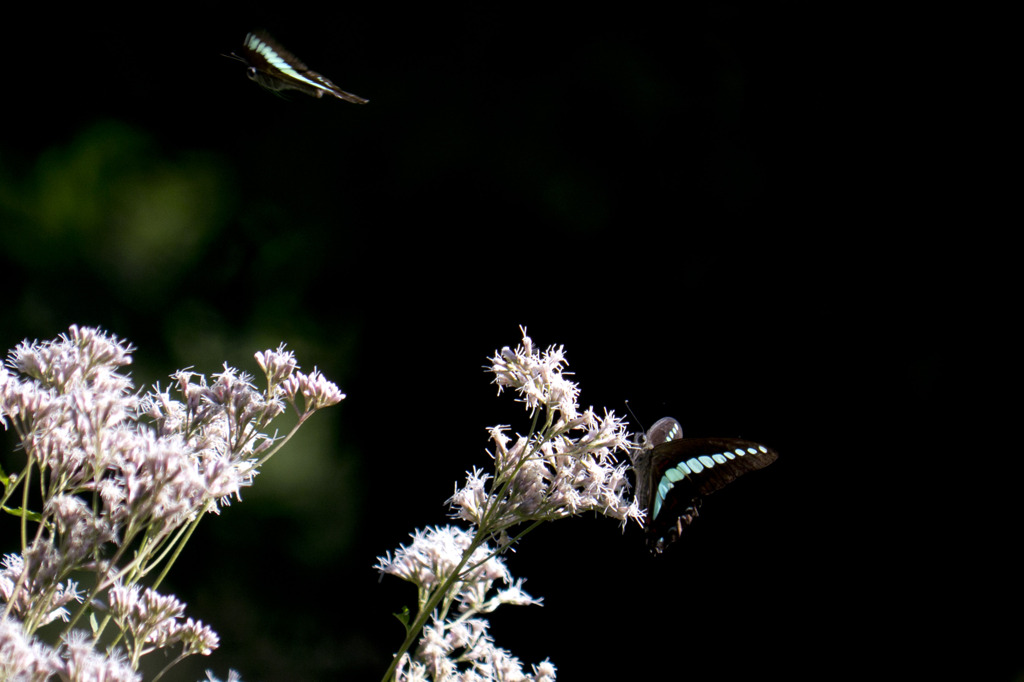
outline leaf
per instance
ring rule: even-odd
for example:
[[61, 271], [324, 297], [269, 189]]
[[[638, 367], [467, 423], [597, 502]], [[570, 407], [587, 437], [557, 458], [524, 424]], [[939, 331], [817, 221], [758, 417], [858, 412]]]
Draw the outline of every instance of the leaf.
[[22, 508], [11, 508], [3, 505], [2, 510], [11, 515], [19, 518], [24, 516], [27, 520], [39, 523], [42, 521], [42, 515], [38, 512], [30, 511], [26, 511]]
[[408, 631], [410, 619], [410, 614], [409, 610], [407, 606], [403, 606], [401, 612], [392, 614], [393, 616], [401, 622], [407, 631]]

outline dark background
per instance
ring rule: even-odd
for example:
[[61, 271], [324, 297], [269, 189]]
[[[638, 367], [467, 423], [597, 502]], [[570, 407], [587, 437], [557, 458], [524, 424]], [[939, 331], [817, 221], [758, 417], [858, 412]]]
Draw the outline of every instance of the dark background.
[[[701, 519], [663, 558], [648, 557], [639, 530], [590, 516], [544, 527], [527, 538], [508, 565], [545, 607], [502, 608], [491, 619], [496, 640], [529, 665], [550, 656], [564, 679], [916, 678], [951, 665], [952, 651], [1001, 680], [1020, 672], [1019, 626], [949, 648], [948, 639], [979, 633], [990, 598], [1012, 611], [1019, 594], [1002, 590], [998, 568], [963, 598], [944, 575], [960, 554], [942, 543], [964, 536], [959, 512], [937, 514], [917, 494], [950, 483], [920, 466], [942, 453], [940, 390], [948, 381], [941, 313], [960, 293], [941, 264], [944, 241], [921, 221], [921, 208], [949, 215], [951, 198], [925, 190], [934, 156], [906, 103], [930, 76], [905, 24], [817, 3], [689, 3], [681, 9], [637, 2], [604, 10], [515, 4], [281, 6], [214, 3], [117, 11], [92, 8], [35, 17], [9, 36], [0, 156], [0, 265], [6, 297], [0, 312], [0, 341], [9, 349], [25, 338], [52, 338], [72, 324], [100, 326], [138, 346], [132, 375], [145, 386], [186, 365], [214, 373], [223, 361], [256, 372], [252, 352], [286, 341], [307, 370], [317, 366], [350, 395], [342, 405], [318, 415], [234, 506], [202, 526], [166, 585], [223, 639], [213, 657], [180, 665], [171, 677], [187, 681], [235, 667], [247, 681], [379, 679], [403, 633], [389, 614], [415, 601], [414, 587], [372, 571], [375, 558], [407, 541], [414, 528], [446, 522], [444, 501], [469, 467], [485, 464], [485, 427], [503, 422], [522, 432], [529, 424], [508, 394], [498, 397], [482, 367], [496, 348], [516, 345], [523, 324], [538, 345], [564, 344], [586, 405], [623, 411], [625, 399], [645, 425], [673, 414], [691, 436], [740, 436], [768, 443], [781, 453], [778, 463], [709, 499]], [[342, 88], [371, 100], [365, 107], [293, 93], [279, 98], [246, 80], [242, 65], [222, 58], [259, 26]]]

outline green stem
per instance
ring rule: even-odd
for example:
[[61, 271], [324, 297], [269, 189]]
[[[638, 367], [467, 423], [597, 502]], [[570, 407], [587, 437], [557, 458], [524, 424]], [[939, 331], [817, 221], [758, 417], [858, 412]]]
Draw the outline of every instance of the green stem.
[[[505, 548], [510, 547], [516, 544], [524, 536], [545, 522], [541, 520], [534, 520], [527, 528], [513, 537]], [[490, 552], [487, 556], [473, 565], [465, 569], [464, 573], [468, 574], [491, 559], [500, 554], [504, 553], [505, 549], [497, 548]]]
[[208, 509], [210, 502], [201, 512], [197, 514], [184, 536], [178, 540], [177, 545], [172, 556], [165, 564], [163, 569], [152, 585], [153, 590], [157, 589], [183, 550], [189, 539]]
[[269, 452], [265, 455], [255, 464], [253, 468], [258, 470], [275, 454], [282, 449], [287, 442], [295, 435], [298, 430], [314, 412], [307, 411], [300, 416], [298, 421], [285, 437], [274, 445]]
[[[20, 591], [25, 585], [28, 577], [29, 567], [24, 565], [22, 572], [12, 590], [4, 612], [4, 618], [8, 618], [15, 605]], [[28, 510], [28, 489], [30, 481], [32, 464], [32, 458], [30, 457], [25, 469], [25, 480], [20, 482], [23, 486], [22, 509]], [[22, 548], [20, 554], [24, 557], [28, 546], [27, 541], [27, 514], [22, 514], [20, 522]], [[34, 631], [34, 627], [30, 630], [31, 625], [26, 618], [25, 627], [26, 632], [30, 634]], [[43, 524], [41, 521], [37, 529], [37, 539], [42, 532]]]
[[483, 535], [479, 530], [474, 536], [468, 548], [464, 551], [462, 559], [458, 565], [440, 587], [434, 592], [426, 603], [421, 609], [415, 621], [408, 629], [407, 637], [402, 644], [382, 678], [382, 682], [388, 682], [394, 679], [395, 671], [400, 660], [416, 641], [420, 632], [435, 608], [461, 577], [463, 568], [477, 548], [484, 543]]
[[[514, 471], [504, 478], [495, 497], [494, 501], [483, 514], [480, 520], [480, 525], [469, 546], [464, 552], [458, 565], [452, 573], [421, 608], [416, 620], [407, 629], [407, 635], [405, 639], [382, 678], [382, 682], [390, 682], [395, 679], [395, 671], [401, 659], [416, 641], [422, 629], [435, 608], [448, 593], [456, 581], [460, 580], [465, 566], [476, 549], [483, 545], [493, 531], [483, 532], [494, 514], [498, 513], [502, 503], [508, 495], [516, 474], [524, 464], [540, 447], [542, 440], [534, 445], [534, 450], [522, 458]], [[530, 443], [536, 430], [540, 412], [534, 412], [526, 442]], [[553, 412], [546, 408], [544, 432], [549, 429], [553, 421]], [[535, 521], [515, 538], [518, 539], [539, 525], [542, 521]], [[492, 558], [498, 551], [490, 553], [487, 559]]]

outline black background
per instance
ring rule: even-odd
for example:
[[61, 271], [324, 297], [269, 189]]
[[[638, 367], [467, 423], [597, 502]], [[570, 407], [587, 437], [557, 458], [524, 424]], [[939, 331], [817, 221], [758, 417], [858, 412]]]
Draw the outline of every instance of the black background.
[[[780, 460], [708, 500], [701, 519], [663, 558], [648, 557], [639, 530], [589, 516], [543, 527], [527, 538], [508, 564], [545, 607], [502, 608], [492, 619], [496, 640], [530, 665], [550, 656], [564, 680], [903, 677], [949, 667], [953, 651], [1006, 678], [1021, 667], [1004, 649], [1019, 641], [1019, 626], [981, 644], [945, 645], [980, 621], [960, 614], [995, 595], [1011, 606], [1018, 596], [997, 588], [1002, 568], [965, 601], [943, 576], [963, 519], [955, 511], [937, 516], [917, 495], [949, 483], [919, 465], [942, 454], [940, 389], [949, 381], [942, 312], [961, 294], [942, 265], [944, 241], [921, 220], [920, 207], [948, 215], [953, 199], [928, 187], [933, 154], [906, 103], [928, 78], [912, 36], [891, 18], [809, 3], [691, 3], [680, 9], [639, 2], [604, 10], [524, 4], [287, 6], [213, 3], [37, 15], [8, 37], [3, 136], [0, 140], [0, 227], [5, 304], [0, 311], [0, 342], [53, 337], [72, 323], [100, 326], [138, 345], [133, 373], [139, 385], [162, 380], [179, 366], [214, 373], [223, 361], [255, 372], [251, 352], [287, 341], [307, 370], [317, 365], [350, 395], [342, 405], [319, 415], [235, 504], [200, 529], [166, 585], [222, 637], [213, 657], [180, 665], [170, 677], [189, 681], [234, 666], [247, 681], [379, 679], [403, 632], [389, 614], [415, 601], [413, 587], [373, 572], [374, 558], [406, 541], [414, 528], [446, 522], [444, 502], [468, 468], [485, 463], [485, 427], [503, 422], [522, 432], [529, 423], [508, 394], [497, 398], [482, 367], [494, 349], [516, 344], [523, 324], [538, 345], [565, 344], [584, 404], [623, 411], [625, 399], [645, 425], [673, 414], [691, 436], [743, 436], [776, 447]], [[246, 79], [242, 65], [222, 58], [259, 26], [342, 88], [371, 100], [367, 106], [266, 92]]]

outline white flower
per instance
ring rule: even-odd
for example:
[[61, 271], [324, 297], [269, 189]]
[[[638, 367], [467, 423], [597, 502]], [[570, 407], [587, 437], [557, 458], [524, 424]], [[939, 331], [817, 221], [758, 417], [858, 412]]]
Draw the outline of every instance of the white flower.
[[93, 649], [91, 639], [82, 631], [76, 630], [63, 637], [64, 644], [63, 653], [65, 658], [63, 668], [60, 672], [60, 678], [76, 682], [90, 682], [101, 679], [105, 682], [142, 682], [142, 675], [134, 671], [119, 649], [105, 655]]
[[[320, 408], [336, 404], [346, 397], [335, 384], [327, 380], [318, 370], [314, 369], [312, 373], [308, 375], [298, 371], [291, 374], [288, 379], [282, 382], [280, 386], [282, 391], [288, 400], [293, 404], [300, 415], [308, 413]], [[298, 406], [298, 398], [300, 394], [304, 399], [302, 410]]]
[[631, 519], [640, 521], [641, 513], [631, 493], [626, 474], [627, 464], [615, 461], [613, 454], [616, 450], [627, 450], [628, 442], [625, 423], [611, 412], [600, 419], [589, 409], [580, 415], [576, 426], [569, 427], [556, 438], [546, 438], [542, 433], [530, 439], [521, 435], [510, 449], [504, 427], [495, 427], [490, 431], [494, 449], [495, 472], [490, 492], [485, 488], [492, 476], [474, 468], [468, 475], [466, 484], [449, 499], [455, 517], [472, 522], [488, 534], [495, 534], [524, 521], [548, 521], [593, 511], [616, 518], [624, 523]]
[[[317, 370], [307, 376], [298, 371], [294, 356], [283, 347], [258, 353], [256, 359], [268, 379], [266, 392], [255, 388], [249, 375], [227, 366], [211, 379], [187, 369], [173, 374], [177, 397], [157, 386], [141, 398], [123, 368], [131, 363], [132, 347], [101, 330], [72, 326], [66, 334], [47, 342], [23, 342], [9, 356], [8, 367], [0, 367], [0, 424], [15, 431], [26, 459], [26, 469], [5, 479], [6, 500], [23, 499], [16, 486], [33, 479], [44, 491], [41, 511], [23, 510], [23, 519], [38, 526], [21, 554], [6, 555], [0, 567], [0, 597], [19, 621], [6, 621], [0, 629], [0, 679], [44, 680], [56, 673], [64, 680], [135, 680], [138, 657], [157, 648], [180, 642], [183, 655], [208, 654], [219, 645], [217, 635], [203, 623], [184, 617], [184, 603], [118, 580], [137, 580], [155, 570], [161, 561], [175, 556], [191, 533], [182, 527], [240, 495], [240, 488], [249, 485], [279, 439], [265, 433], [272, 419], [284, 412], [286, 394], [279, 384], [288, 384], [303, 401], [301, 420], [345, 396]], [[32, 668], [30, 636], [45, 623], [70, 616], [66, 606], [85, 597], [67, 575], [89, 574], [88, 604], [74, 612], [72, 627], [82, 615], [94, 619], [106, 593], [109, 611], [122, 630], [118, 637], [130, 647], [130, 665], [118, 655], [96, 653], [88, 637], [74, 632], [65, 637], [61, 665], [47, 673], [43, 664]], [[7, 653], [22, 651], [24, 667], [11, 677]], [[50, 660], [40, 653], [33, 660]]]
[[55, 651], [33, 637], [26, 634], [20, 622], [12, 618], [2, 618], [0, 622], [0, 680], [13, 680], [29, 682], [44, 682], [63, 669], [63, 662]]
[[506, 386], [513, 387], [532, 414], [540, 405], [559, 410], [565, 419], [570, 420], [576, 418], [576, 407], [579, 390], [576, 384], [565, 379], [562, 371], [566, 364], [563, 347], [550, 347], [542, 353], [535, 353], [531, 338], [526, 335], [525, 328], [521, 328], [523, 335], [522, 343], [514, 351], [506, 346], [492, 358], [490, 370], [495, 374], [495, 380], [500, 392]]
[[[417, 584], [420, 610], [412, 627], [423, 629], [414, 657], [400, 650], [394, 664], [397, 680], [482, 680], [553, 682], [556, 668], [546, 660], [525, 673], [518, 659], [495, 645], [487, 631], [487, 621], [477, 616], [493, 611], [501, 604], [538, 605], [542, 603], [523, 591], [521, 580], [513, 582], [504, 564], [484, 540], [495, 539], [503, 551], [539, 523], [592, 511], [616, 518], [625, 525], [630, 519], [642, 522], [643, 514], [631, 493], [626, 475], [627, 463], [618, 461], [617, 452], [628, 453], [630, 446], [624, 421], [609, 411], [600, 416], [591, 408], [580, 410], [578, 386], [565, 378], [567, 364], [563, 347], [552, 346], [540, 353], [522, 328], [522, 343], [513, 350], [506, 347], [489, 359], [499, 394], [507, 387], [514, 389], [534, 420], [529, 433], [511, 438], [508, 425], [489, 428], [494, 473], [475, 466], [469, 471], [464, 485], [448, 500], [453, 516], [476, 526], [471, 532], [448, 526], [414, 532], [412, 543], [378, 560], [377, 569]], [[453, 604], [457, 604], [456, 615], [448, 612]], [[505, 587], [493, 590], [498, 579]]]
[[[225, 682], [242, 682], [242, 678], [235, 670], [231, 669]], [[202, 682], [222, 682], [208, 669], [205, 673], [207, 677], [207, 681], [199, 681]]]
[[281, 343], [276, 351], [270, 349], [254, 354], [257, 362], [266, 375], [269, 385], [273, 387], [288, 379], [298, 367], [293, 351], [285, 351], [285, 343]]
[[[385, 557], [379, 557], [375, 568], [382, 573], [393, 575], [413, 583], [422, 588], [433, 588], [448, 579], [462, 560], [464, 552], [469, 548], [473, 538], [472, 534], [456, 526], [445, 526], [418, 530], [412, 534], [413, 541], [409, 546], [401, 545], [392, 560], [389, 552]], [[499, 579], [507, 583], [511, 578], [503, 561], [496, 557], [487, 545], [483, 544], [475, 549], [459, 577], [461, 585], [471, 585], [474, 581]]]

